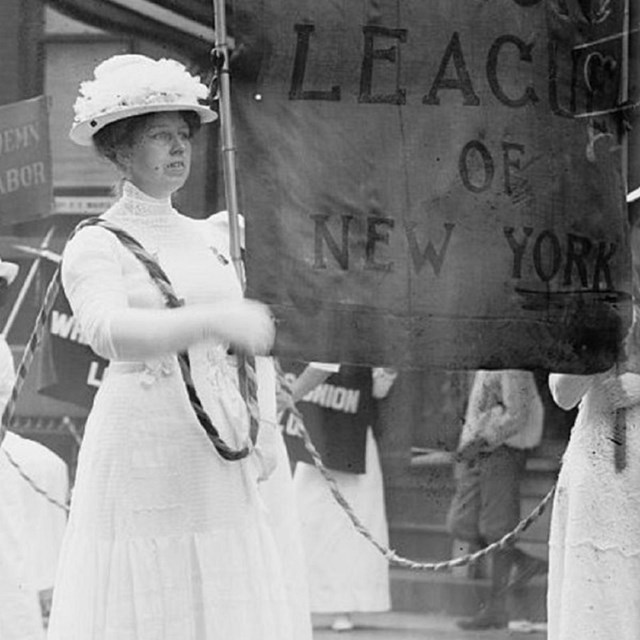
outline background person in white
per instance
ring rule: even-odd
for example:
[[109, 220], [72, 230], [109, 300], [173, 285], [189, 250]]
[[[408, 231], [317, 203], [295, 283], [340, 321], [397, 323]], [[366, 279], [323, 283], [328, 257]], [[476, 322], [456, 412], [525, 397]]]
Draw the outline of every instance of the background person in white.
[[[626, 340], [626, 353], [618, 365], [605, 372], [590, 375], [550, 374], [549, 386], [555, 402], [566, 411], [578, 406], [578, 413], [563, 460], [554, 499], [549, 543], [550, 565], [547, 600], [549, 640], [637, 640], [640, 636], [640, 310], [638, 303], [640, 276], [640, 187], [627, 195], [631, 228], [634, 291], [633, 322]], [[616, 431], [624, 424], [624, 440]], [[622, 454], [623, 463], [615, 459]]]
[[[35, 467], [26, 463], [22, 450], [45, 449], [39, 460], [45, 468], [53, 461], [57, 469], [62, 461], [44, 447], [7, 432], [0, 448], [0, 639], [5, 640], [39, 640], [45, 637], [39, 594], [47, 601], [52, 586], [59, 545], [58, 529], [64, 526], [65, 512], [52, 513], [55, 508], [31, 489], [5, 455], [7, 450], [26, 473], [36, 475], [41, 479], [40, 466]], [[12, 355], [4, 336], [0, 336], [0, 412], [3, 411], [12, 389], [15, 375]], [[5, 301], [8, 288], [18, 273], [17, 265], [0, 260], [0, 307]], [[43, 483], [42, 489], [51, 489], [51, 483]], [[66, 496], [61, 495], [63, 503]]]
[[[282, 564], [285, 585], [295, 640], [311, 640], [312, 632], [305, 561], [291, 469], [285, 444], [280, 430], [274, 427], [277, 423], [276, 389], [277, 385], [273, 359], [265, 356], [256, 357], [256, 372], [258, 379], [258, 400], [262, 425], [258, 437], [258, 445], [276, 465], [269, 475], [263, 474], [258, 484], [259, 492], [266, 506], [269, 522], [272, 527]], [[219, 234], [229, 237], [229, 216], [225, 210], [214, 214], [208, 218], [209, 230], [217, 229]], [[238, 218], [241, 244], [244, 249], [245, 220], [241, 214]], [[265, 440], [267, 432], [270, 436]]]
[[[12, 464], [6, 469], [6, 482], [12, 483], [21, 502], [20, 509], [26, 523], [21, 542], [26, 548], [25, 560], [29, 573], [29, 582], [38, 592], [45, 625], [48, 618], [58, 559], [66, 522], [66, 512], [60, 507], [55, 505], [33, 489]], [[21, 436], [11, 431], [7, 431], [1, 447], [31, 480], [50, 497], [62, 505], [67, 503], [69, 487], [68, 469], [66, 463], [57, 455], [45, 446], [35, 441]], [[4, 335], [0, 335], [0, 411], [3, 411], [9, 399], [15, 380], [15, 368], [12, 353]], [[5, 293], [9, 283], [6, 270], [8, 265], [17, 275], [17, 265], [0, 261], [0, 278], [7, 284], [2, 286]], [[0, 452], [4, 464], [8, 462], [7, 457]], [[0, 307], [5, 302], [0, 293]]]
[[41, 640], [45, 637], [37, 590], [32, 581], [28, 561], [28, 549], [25, 543], [26, 517], [20, 489], [13, 480], [14, 470], [4, 455], [0, 457], [0, 637], [4, 640]]
[[[43, 620], [46, 625], [50, 608], [58, 560], [67, 519], [65, 511], [34, 490], [30, 484], [12, 466], [14, 482], [20, 492], [26, 520], [26, 529], [24, 539], [27, 549], [27, 564], [29, 568], [32, 583], [37, 589], [42, 610]], [[8, 431], [3, 442], [2, 447], [36, 485], [59, 504], [64, 506], [67, 502], [69, 489], [68, 469], [66, 463], [46, 446]]]
[[[390, 609], [389, 575], [388, 561], [353, 526], [348, 517], [332, 496], [326, 481], [314, 466], [305, 462], [298, 462], [294, 474], [294, 483], [307, 565], [311, 608], [312, 613], [334, 613], [332, 628], [336, 631], [350, 631], [354, 626], [352, 612], [382, 612]], [[388, 526], [384, 501], [384, 490], [382, 472], [372, 424], [366, 424], [366, 438], [363, 442], [364, 473], [353, 473], [333, 468], [329, 469], [340, 489], [358, 517], [381, 544], [388, 545]], [[296, 402], [308, 399], [311, 390], [323, 383], [339, 385], [347, 380], [356, 381], [351, 377], [336, 379], [341, 373], [341, 366], [327, 363], [311, 363], [292, 384], [292, 400]], [[361, 367], [361, 374], [370, 378], [367, 384], [361, 387], [358, 410], [370, 415], [364, 405], [373, 406], [375, 399], [386, 396], [397, 374], [391, 369]], [[315, 415], [328, 428], [336, 418], [336, 413], [321, 407], [314, 407], [314, 412], [305, 414], [305, 421]], [[355, 415], [346, 421], [353, 422]], [[305, 412], [303, 402], [300, 407]], [[331, 438], [329, 430], [326, 437]]]

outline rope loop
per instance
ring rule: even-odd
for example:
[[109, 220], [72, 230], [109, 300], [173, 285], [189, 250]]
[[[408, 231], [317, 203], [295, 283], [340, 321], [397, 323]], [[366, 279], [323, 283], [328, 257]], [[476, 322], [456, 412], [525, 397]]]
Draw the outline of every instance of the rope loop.
[[298, 419], [297, 431], [302, 439], [305, 447], [312, 458], [314, 464], [327, 483], [332, 495], [348, 517], [357, 532], [370, 542], [387, 560], [391, 565], [416, 570], [447, 571], [453, 568], [476, 563], [486, 556], [510, 547], [522, 532], [528, 529], [544, 512], [547, 506], [552, 499], [556, 489], [555, 484], [528, 516], [521, 520], [515, 528], [497, 541], [478, 551], [445, 561], [424, 563], [411, 560], [398, 555], [395, 551], [376, 540], [354, 511], [350, 504], [342, 494], [335, 479], [324, 464], [318, 451], [314, 445], [309, 434], [304, 425], [302, 414], [292, 401], [291, 387], [284, 376], [281, 367], [277, 364], [276, 368], [280, 389], [291, 400], [287, 407]]

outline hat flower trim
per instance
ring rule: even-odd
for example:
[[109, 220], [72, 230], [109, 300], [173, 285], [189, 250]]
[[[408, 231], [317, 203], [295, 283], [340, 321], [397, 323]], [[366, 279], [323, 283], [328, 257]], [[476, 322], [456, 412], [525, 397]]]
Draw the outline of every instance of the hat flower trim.
[[147, 59], [143, 61], [114, 67], [110, 59], [95, 69], [95, 79], [80, 83], [80, 94], [74, 105], [75, 123], [87, 121], [109, 113], [113, 113], [133, 107], [153, 105], [190, 104], [197, 107], [208, 95], [208, 88], [197, 78], [191, 75], [183, 65], [174, 60], [164, 59], [156, 60]]

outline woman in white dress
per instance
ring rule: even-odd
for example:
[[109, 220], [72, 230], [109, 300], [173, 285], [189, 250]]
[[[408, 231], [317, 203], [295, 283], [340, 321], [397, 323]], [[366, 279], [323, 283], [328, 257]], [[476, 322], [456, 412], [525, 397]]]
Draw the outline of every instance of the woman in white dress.
[[[295, 468], [294, 482], [308, 572], [311, 612], [321, 614], [333, 614], [332, 628], [336, 631], [348, 631], [354, 628], [353, 612], [381, 612], [390, 610], [389, 571], [388, 562], [373, 545], [358, 532], [330, 492], [327, 482], [312, 464], [299, 461]], [[342, 397], [358, 398], [358, 407], [352, 406], [354, 413], [346, 416], [337, 429], [348, 429], [350, 421], [354, 426], [358, 415], [369, 416], [375, 398], [384, 398], [396, 377], [394, 370], [357, 368], [345, 377], [335, 378], [345, 370], [337, 365], [313, 362], [292, 385], [293, 402], [306, 400], [298, 405], [305, 417], [305, 424], [309, 429], [308, 418], [338, 422], [340, 411], [334, 409], [340, 402], [326, 402], [334, 388], [333, 399], [342, 391], [341, 384], [352, 385]], [[338, 469], [339, 464], [330, 469], [342, 494], [377, 541], [384, 545], [388, 545], [388, 527], [385, 508], [383, 479], [376, 440], [371, 421], [365, 425], [363, 468], [357, 473]], [[331, 442], [327, 452], [331, 458]], [[320, 387], [325, 381], [329, 388]]]
[[[44, 630], [37, 586], [30, 561], [30, 524], [24, 491], [28, 485], [20, 476], [5, 454], [8, 442], [14, 435], [6, 432], [0, 443], [0, 639], [5, 640], [44, 640]], [[11, 352], [4, 338], [0, 336], [0, 410], [3, 410], [12, 389], [15, 376]], [[9, 286], [18, 273], [18, 265], [0, 260], [0, 307], [5, 302]]]
[[[52, 607], [48, 640], [295, 640], [277, 546], [256, 486], [265, 466], [247, 443], [249, 417], [237, 383], [237, 369], [228, 348], [251, 353], [267, 352], [274, 338], [273, 322], [265, 306], [245, 299], [228, 254], [229, 238], [204, 222], [182, 216], [171, 206], [171, 195], [185, 183], [190, 169], [191, 139], [201, 123], [212, 121], [216, 115], [198, 101], [206, 96], [208, 89], [176, 62], [129, 55], [110, 58], [96, 68], [94, 81], [83, 83], [70, 138], [79, 144], [92, 145], [124, 174], [122, 197], [101, 218], [110, 225], [126, 231], [163, 267], [182, 306], [171, 308], [139, 258], [110, 230], [97, 225], [82, 228], [65, 247], [62, 266], [63, 285], [75, 316], [93, 350], [111, 360], [86, 425]], [[187, 352], [194, 386], [207, 414], [196, 416], [176, 353]], [[205, 431], [206, 415], [219, 434]]]
[[[579, 405], [579, 411], [563, 461], [553, 508], [550, 538], [548, 604], [548, 640], [637, 640], [640, 636], [640, 375], [630, 372], [618, 373], [613, 369], [605, 373], [589, 376], [551, 374], [549, 381], [552, 394], [559, 407], [570, 409]], [[637, 319], [632, 334], [636, 351], [640, 345]], [[623, 439], [616, 432], [616, 424], [621, 419], [625, 424]], [[616, 454], [621, 462], [616, 465]]]

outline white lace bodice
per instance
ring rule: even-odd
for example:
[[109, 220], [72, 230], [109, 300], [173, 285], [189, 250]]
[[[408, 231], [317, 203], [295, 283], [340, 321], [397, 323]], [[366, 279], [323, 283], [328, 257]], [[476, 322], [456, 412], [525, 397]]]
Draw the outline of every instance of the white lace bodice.
[[[148, 388], [161, 377], [179, 375], [175, 354], [168, 353], [161, 341], [157, 343], [158, 355], [136, 363], [121, 355], [122, 351], [118, 336], [112, 330], [113, 319], [133, 309], [163, 309], [164, 302], [157, 287], [139, 260], [110, 231], [97, 227], [87, 227], [79, 232], [65, 248], [63, 264], [63, 283], [74, 313], [89, 344], [112, 361], [107, 376], [139, 366], [140, 383]], [[172, 207], [170, 200], [157, 200], [149, 197], [129, 183], [125, 183], [122, 197], [102, 217], [128, 232], [156, 258], [167, 274], [178, 297], [187, 305], [223, 304], [241, 298], [242, 290], [229, 256], [226, 225], [218, 223], [215, 216], [208, 220], [194, 220], [180, 214]], [[244, 426], [240, 431], [246, 431], [246, 407], [238, 389], [235, 362], [227, 353], [227, 345], [213, 339], [189, 346], [192, 375], [208, 413], [221, 430], [238, 443], [244, 438], [244, 433], [233, 435], [223, 425], [233, 423]], [[133, 316], [129, 319], [135, 329], [142, 337], [148, 328], [149, 316]]]
[[[176, 293], [188, 305], [219, 304], [241, 298], [242, 291], [228, 254], [228, 237], [225, 226], [210, 221], [193, 220], [178, 213], [168, 200], [155, 200], [145, 195], [129, 183], [125, 183], [123, 197], [103, 215], [106, 220], [130, 233], [161, 265], [169, 277]], [[158, 289], [138, 259], [109, 231], [94, 226], [80, 230], [65, 248], [62, 272], [64, 288], [87, 341], [97, 352], [112, 360], [131, 359], [123, 357], [112, 328], [114, 317], [121, 319], [133, 309], [159, 309], [165, 305]], [[141, 318], [131, 317], [132, 328], [144, 334], [145, 324], [155, 319], [147, 315]], [[157, 347], [158, 355], [166, 351], [166, 346], [158, 339]]]
[[158, 260], [167, 272], [178, 295], [184, 297], [186, 302], [190, 304], [215, 301], [225, 298], [237, 298], [242, 295], [241, 288], [233, 270], [229, 254], [229, 237], [224, 225], [218, 224], [215, 216], [207, 220], [195, 220], [179, 214], [168, 199], [157, 200], [146, 195], [129, 182], [124, 182], [122, 198], [102, 217], [126, 230], [142, 244], [148, 252]]

